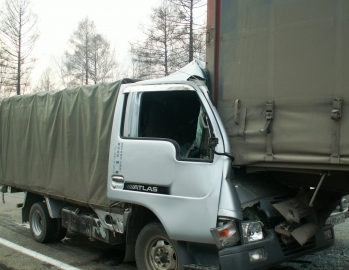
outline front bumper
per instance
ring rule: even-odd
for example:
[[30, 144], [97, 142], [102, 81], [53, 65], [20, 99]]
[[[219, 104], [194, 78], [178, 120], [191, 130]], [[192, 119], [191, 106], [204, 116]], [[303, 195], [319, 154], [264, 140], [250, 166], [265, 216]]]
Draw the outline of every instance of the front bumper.
[[[220, 270], [242, 269], [246, 270], [251, 269], [260, 269], [283, 262], [287, 261], [300, 256], [327, 248], [334, 244], [334, 237], [333, 226], [326, 226], [319, 231], [316, 235], [303, 246], [301, 246], [297, 243], [285, 246], [279, 239], [278, 234], [273, 230], [268, 231], [265, 239], [261, 241], [244, 245], [224, 249], [219, 252]], [[264, 248], [264, 252], [267, 257], [263, 260], [251, 263], [249, 257], [249, 252], [259, 248]], [[333, 238], [328, 240], [325, 239], [324, 231], [331, 229]]]
[[349, 210], [345, 212], [345, 218], [346, 220], [349, 216]]

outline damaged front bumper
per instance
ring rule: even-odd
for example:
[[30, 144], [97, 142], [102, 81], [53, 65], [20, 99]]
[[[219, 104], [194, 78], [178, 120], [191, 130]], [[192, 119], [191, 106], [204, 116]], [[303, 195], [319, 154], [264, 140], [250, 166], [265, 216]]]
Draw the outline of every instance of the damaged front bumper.
[[[261, 269], [273, 265], [287, 261], [300, 256], [327, 248], [334, 244], [334, 237], [333, 226], [326, 226], [319, 230], [306, 244], [302, 246], [295, 242], [286, 246], [279, 237], [281, 236], [273, 230], [267, 230], [266, 237], [264, 240], [249, 244], [222, 249], [219, 253], [219, 257], [221, 270], [242, 269]], [[254, 260], [252, 254], [256, 254], [259, 252], [264, 255], [258, 260]]]

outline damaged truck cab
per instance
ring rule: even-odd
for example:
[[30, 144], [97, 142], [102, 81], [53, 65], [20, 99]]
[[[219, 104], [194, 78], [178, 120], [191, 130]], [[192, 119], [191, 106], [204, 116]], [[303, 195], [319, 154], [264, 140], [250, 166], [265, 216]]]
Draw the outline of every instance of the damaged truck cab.
[[[343, 211], [337, 214], [335, 219], [327, 219], [343, 194], [338, 191], [331, 192], [304, 187], [285, 185], [277, 172], [268, 172], [246, 173], [246, 169], [233, 165], [234, 158], [229, 152], [230, 146], [228, 137], [219, 115], [211, 101], [210, 94], [205, 83], [205, 75], [201, 61], [194, 61], [178, 72], [165, 78], [121, 86], [114, 117], [109, 158], [108, 181], [108, 198], [114, 201], [128, 202], [132, 207], [140, 207], [153, 216], [153, 220], [141, 230], [135, 244], [136, 259], [140, 269], [184, 269], [203, 269], [207, 267], [214, 269], [232, 269], [233, 264], [237, 269], [259, 269], [331, 246], [334, 242], [333, 225], [344, 221], [344, 212], [348, 207], [343, 203]], [[164, 230], [158, 235], [159, 227]]]

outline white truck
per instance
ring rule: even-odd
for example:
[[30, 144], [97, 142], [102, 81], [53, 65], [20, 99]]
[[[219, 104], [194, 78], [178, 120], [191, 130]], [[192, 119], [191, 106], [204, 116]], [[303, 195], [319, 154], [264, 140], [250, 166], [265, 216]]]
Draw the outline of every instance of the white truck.
[[[348, 207], [342, 196], [349, 192], [348, 146], [344, 138], [349, 133], [342, 121], [348, 121], [349, 110], [345, 110], [348, 80], [344, 75], [349, 66], [347, 34], [349, 22], [343, 10], [349, 10], [349, 3], [341, 1], [224, 1], [209, 1], [208, 34], [207, 70], [203, 62], [195, 61], [168, 77], [141, 82], [125, 80], [112, 83], [13, 97], [3, 100], [0, 107], [0, 184], [4, 185], [3, 192], [25, 191], [26, 197], [22, 207], [23, 222], [29, 221], [33, 237], [38, 243], [63, 239], [68, 229], [108, 243], [125, 245], [125, 261], [136, 260], [138, 269], [156, 270], [203, 269], [260, 269], [329, 247], [334, 243], [333, 225], [344, 221]], [[326, 69], [314, 60], [325, 55], [336, 63]], [[290, 47], [277, 42], [279, 33], [289, 42], [298, 37]], [[335, 91], [326, 91], [325, 79], [335, 81]], [[325, 33], [336, 40], [324, 45], [319, 41]], [[315, 54], [306, 58], [310, 43]], [[316, 71], [296, 65], [297, 60]], [[294, 54], [281, 54], [284, 49]], [[322, 78], [331, 69], [332, 74]]]

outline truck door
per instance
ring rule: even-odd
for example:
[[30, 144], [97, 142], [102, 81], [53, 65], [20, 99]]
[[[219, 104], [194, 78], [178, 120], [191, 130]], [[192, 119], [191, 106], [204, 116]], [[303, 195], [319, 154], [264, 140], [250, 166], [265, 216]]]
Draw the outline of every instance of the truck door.
[[170, 238], [179, 240], [214, 243], [209, 230], [216, 225], [223, 166], [228, 158], [223, 156], [215, 156], [208, 146], [208, 138], [217, 137], [219, 142], [215, 150], [223, 152], [224, 148], [221, 134], [208, 101], [200, 90], [195, 85], [187, 84], [164, 84], [160, 85], [149, 85], [125, 86], [118, 98], [114, 119], [109, 162], [108, 197], [112, 200], [123, 201], [144, 206], [149, 209], [160, 219]]

